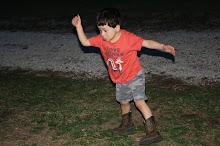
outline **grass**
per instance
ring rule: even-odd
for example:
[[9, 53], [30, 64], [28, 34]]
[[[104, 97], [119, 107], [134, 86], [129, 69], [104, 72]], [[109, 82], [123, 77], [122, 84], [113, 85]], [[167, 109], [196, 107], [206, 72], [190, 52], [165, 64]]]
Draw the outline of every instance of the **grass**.
[[[89, 80], [54, 77], [40, 77], [15, 73], [6, 73], [0, 72], [0, 137], [1, 145], [20, 145], [24, 146], [41, 145], [110, 145], [122, 145], [131, 146], [138, 145], [138, 141], [144, 134], [144, 129], [142, 125], [143, 119], [132, 103], [132, 110], [134, 114], [134, 119], [137, 129], [121, 135], [113, 135], [111, 129], [120, 124], [120, 109], [119, 105], [115, 100], [115, 87], [108, 79], [98, 80]], [[169, 86], [156, 85], [146, 85], [146, 93], [149, 98], [148, 103], [152, 110], [156, 118], [157, 126], [164, 140], [156, 145], [220, 145], [220, 131], [219, 126], [220, 122], [219, 115], [219, 104], [220, 90], [219, 85], [207, 86]]]

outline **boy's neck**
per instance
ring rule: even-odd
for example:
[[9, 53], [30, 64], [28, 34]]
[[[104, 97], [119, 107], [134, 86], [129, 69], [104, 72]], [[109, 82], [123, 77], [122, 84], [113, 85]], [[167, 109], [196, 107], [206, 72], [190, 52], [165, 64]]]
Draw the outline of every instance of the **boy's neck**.
[[119, 39], [121, 35], [121, 30], [119, 30], [116, 34], [114, 38], [109, 42], [114, 43], [119, 40]]

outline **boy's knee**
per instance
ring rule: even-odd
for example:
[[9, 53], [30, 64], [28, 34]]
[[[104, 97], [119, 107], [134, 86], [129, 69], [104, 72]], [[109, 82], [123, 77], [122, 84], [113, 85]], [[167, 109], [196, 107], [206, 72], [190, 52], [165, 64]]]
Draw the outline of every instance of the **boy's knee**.
[[127, 105], [131, 103], [128, 102], [120, 102], [121, 105]]
[[135, 104], [138, 108], [146, 105], [146, 104], [145, 100], [140, 100], [142, 101], [136, 101]]

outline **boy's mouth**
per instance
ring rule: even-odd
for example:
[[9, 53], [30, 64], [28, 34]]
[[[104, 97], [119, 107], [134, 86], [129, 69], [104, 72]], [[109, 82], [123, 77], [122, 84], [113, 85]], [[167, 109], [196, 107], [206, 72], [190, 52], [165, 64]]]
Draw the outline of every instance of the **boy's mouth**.
[[103, 37], [104, 42], [105, 41], [108, 41], [108, 39]]

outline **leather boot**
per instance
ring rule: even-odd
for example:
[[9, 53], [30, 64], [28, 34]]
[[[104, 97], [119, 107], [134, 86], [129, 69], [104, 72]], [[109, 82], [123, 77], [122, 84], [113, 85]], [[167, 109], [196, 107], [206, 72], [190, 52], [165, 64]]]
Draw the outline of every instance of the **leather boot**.
[[115, 134], [120, 134], [129, 130], [131, 130], [135, 129], [135, 128], [132, 118], [132, 112], [129, 112], [129, 113], [122, 115], [122, 121], [121, 125], [116, 128], [115, 128], [111, 131]]
[[153, 116], [151, 117], [145, 121], [144, 120], [144, 125], [146, 129], [146, 136], [142, 139], [139, 141], [140, 146], [141, 145], [143, 145], [155, 143], [162, 141], [162, 137], [157, 130], [155, 124], [154, 118]]

